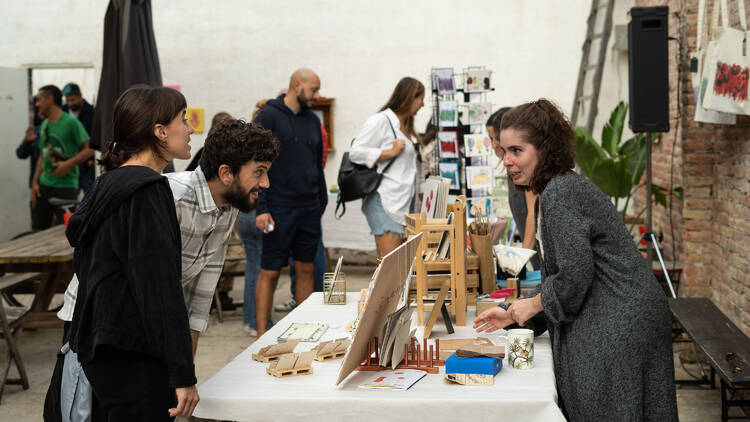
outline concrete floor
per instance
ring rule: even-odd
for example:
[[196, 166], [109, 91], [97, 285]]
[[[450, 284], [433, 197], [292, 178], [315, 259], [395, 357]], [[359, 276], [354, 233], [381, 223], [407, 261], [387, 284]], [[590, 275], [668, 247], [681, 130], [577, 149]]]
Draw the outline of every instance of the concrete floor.
[[[29, 377], [31, 386], [25, 392], [18, 386], [6, 386], [0, 405], [0, 422], [41, 422], [44, 399], [54, 364], [54, 356], [60, 345], [62, 329], [43, 329], [35, 331], [24, 331], [21, 335], [19, 345]], [[223, 323], [219, 323], [213, 312], [208, 330], [201, 336], [196, 357], [196, 370], [199, 383], [206, 380], [252, 343], [255, 339], [244, 332], [242, 326], [242, 309], [226, 314]], [[680, 420], [684, 422], [700, 422], [720, 420], [720, 390], [696, 387], [686, 387], [677, 389], [677, 400]], [[363, 266], [346, 266], [342, 269], [347, 275], [348, 290], [355, 291], [366, 288], [374, 268]], [[275, 303], [285, 303], [290, 297], [288, 274], [282, 273], [275, 297]], [[244, 281], [238, 278], [231, 296], [237, 301], [241, 301]], [[687, 379], [688, 375], [681, 369], [675, 352], [676, 375], [678, 379]], [[0, 341], [0, 355], [3, 359], [0, 363], [0, 368], [4, 368], [6, 348], [5, 342]], [[696, 365], [686, 365], [687, 369], [694, 374], [698, 373]], [[285, 314], [275, 312], [273, 316], [274, 321], [279, 321]], [[731, 415], [741, 416], [741, 410], [735, 408]], [[61, 303], [62, 299], [60, 294], [55, 299], [53, 305]], [[15, 374], [15, 369], [10, 373]]]

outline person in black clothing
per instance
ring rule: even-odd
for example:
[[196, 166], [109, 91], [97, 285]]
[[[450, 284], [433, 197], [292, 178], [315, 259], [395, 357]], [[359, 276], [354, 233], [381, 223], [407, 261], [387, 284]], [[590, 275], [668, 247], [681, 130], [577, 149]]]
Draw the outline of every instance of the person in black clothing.
[[30, 158], [29, 188], [31, 188], [34, 173], [39, 155], [38, 138], [41, 124], [45, 117], [41, 115], [39, 108], [36, 105], [36, 97], [34, 97], [32, 101], [33, 107], [33, 123], [27, 127], [24, 137], [16, 150], [16, 154], [17, 158], [22, 160]]
[[[81, 122], [89, 136], [91, 136], [94, 113], [94, 107], [84, 99], [83, 99], [80, 88], [77, 84], [70, 82], [63, 88], [62, 93], [65, 99], [65, 103], [62, 107], [63, 111], [75, 116]], [[79, 187], [86, 193], [91, 186], [95, 178], [95, 164], [93, 155], [90, 159], [84, 162], [79, 165]], [[99, 142], [89, 144], [93, 145]]]
[[314, 259], [321, 236], [321, 217], [327, 203], [327, 190], [322, 165], [322, 137], [320, 120], [309, 108], [310, 102], [319, 98], [320, 82], [319, 76], [309, 69], [299, 69], [292, 74], [287, 93], [267, 102], [267, 106], [260, 111], [254, 122], [273, 132], [280, 143], [279, 155], [269, 173], [270, 187], [259, 195], [256, 220], [256, 227], [263, 233], [261, 267], [256, 286], [256, 317], [258, 337], [267, 330], [275, 286], [282, 266], [286, 265], [289, 257], [293, 256], [296, 276], [295, 299], [297, 304], [301, 304], [314, 290]]
[[162, 421], [177, 416], [189, 417], [198, 401], [188, 318], [181, 283], [181, 237], [172, 195], [167, 179], [159, 174], [170, 160], [190, 158], [190, 135], [193, 131], [185, 119], [186, 101], [182, 94], [174, 89], [136, 85], [122, 94], [114, 106], [113, 137], [100, 161], [106, 172], [98, 178], [69, 222], [66, 235], [74, 249], [74, 269], [80, 283], [70, 333], [70, 346], [77, 354], [94, 393], [93, 420], [122, 421]]

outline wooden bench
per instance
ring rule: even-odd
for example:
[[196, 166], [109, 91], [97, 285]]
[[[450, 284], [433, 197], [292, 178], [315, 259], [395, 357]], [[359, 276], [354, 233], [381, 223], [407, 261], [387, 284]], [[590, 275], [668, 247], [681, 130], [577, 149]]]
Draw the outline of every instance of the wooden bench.
[[[669, 300], [670, 309], [678, 322], [701, 351], [706, 355], [711, 366], [712, 377], [710, 383], [713, 384], [713, 377], [714, 371], [719, 373], [721, 386], [722, 422], [729, 420], [728, 411], [729, 407], [750, 406], [750, 400], [728, 399], [727, 392], [750, 391], [750, 339], [733, 323], [707, 298], [679, 298]], [[730, 417], [734, 419], [747, 419], [743, 417]], [[704, 383], [708, 383], [704, 376]]]

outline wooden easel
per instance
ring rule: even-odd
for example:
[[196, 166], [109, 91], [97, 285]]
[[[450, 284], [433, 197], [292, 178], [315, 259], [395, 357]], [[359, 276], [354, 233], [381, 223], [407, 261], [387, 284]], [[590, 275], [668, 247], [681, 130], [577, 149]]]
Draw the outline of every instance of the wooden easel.
[[[423, 345], [420, 345], [416, 338], [412, 337], [410, 343], [404, 345], [405, 351], [403, 361], [394, 369], [413, 369], [422, 370], [432, 374], [439, 373], [439, 366], [445, 366], [445, 361], [439, 358], [439, 339], [435, 339], [434, 345], [428, 345], [426, 337], [423, 341]], [[378, 338], [374, 337], [368, 344], [367, 358], [355, 369], [361, 371], [380, 371], [388, 368], [379, 365], [379, 351]], [[375, 351], [375, 357], [371, 356], [373, 347]]]
[[[473, 303], [478, 292], [480, 283], [479, 272], [479, 257], [466, 246], [467, 227], [466, 218], [466, 196], [458, 196], [452, 210], [454, 216], [452, 224], [448, 224], [446, 219], [427, 219], [425, 214], [406, 214], [405, 219], [407, 236], [423, 232], [423, 237], [418, 247], [414, 267], [416, 275], [416, 293], [418, 324], [424, 326], [424, 311], [430, 311], [432, 307], [424, 304], [424, 297], [428, 295], [428, 290], [440, 289], [444, 282], [450, 282], [450, 304], [446, 306], [456, 319], [456, 325], [462, 326], [466, 325], [466, 310], [468, 304]], [[450, 251], [448, 258], [440, 259], [437, 255], [437, 245], [444, 231], [449, 233]]]

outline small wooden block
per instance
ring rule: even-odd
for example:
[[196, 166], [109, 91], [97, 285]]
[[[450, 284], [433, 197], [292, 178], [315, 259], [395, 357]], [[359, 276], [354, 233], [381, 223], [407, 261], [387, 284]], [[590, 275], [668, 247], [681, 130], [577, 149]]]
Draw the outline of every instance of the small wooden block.
[[280, 378], [301, 375], [308, 375], [313, 373], [311, 365], [314, 355], [314, 350], [301, 353], [290, 353], [282, 355], [277, 362], [272, 362], [267, 369], [267, 373]]
[[482, 337], [476, 338], [454, 339], [440, 339], [440, 350], [457, 350], [459, 346], [466, 345], [485, 345], [492, 346], [493, 344], [488, 338]]
[[505, 357], [505, 350], [504, 346], [496, 346], [480, 345], [466, 344], [458, 347], [456, 351], [456, 356], [460, 358], [483, 356], [501, 359]]
[[351, 341], [347, 338], [341, 338], [335, 340], [323, 342], [319, 344], [311, 350], [315, 352], [315, 361], [321, 361], [335, 359], [344, 356]]

